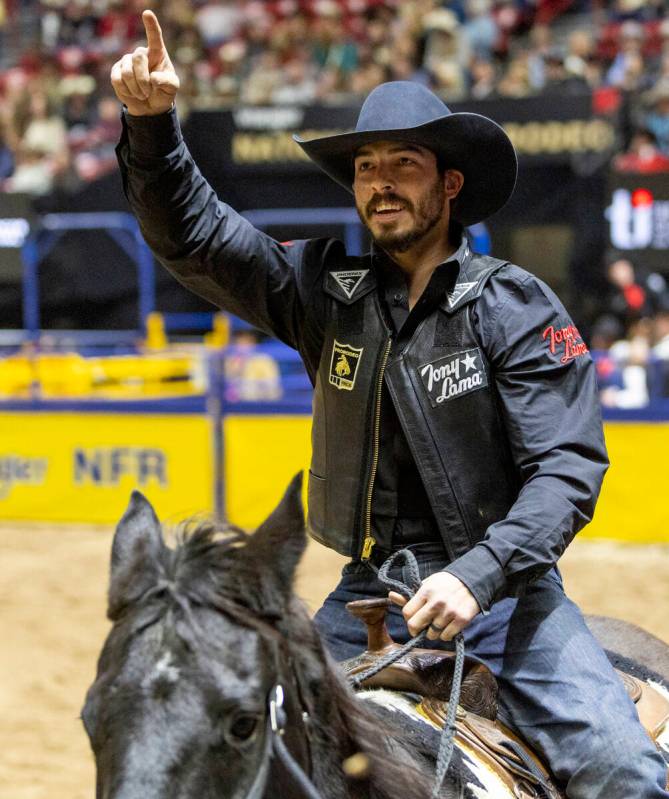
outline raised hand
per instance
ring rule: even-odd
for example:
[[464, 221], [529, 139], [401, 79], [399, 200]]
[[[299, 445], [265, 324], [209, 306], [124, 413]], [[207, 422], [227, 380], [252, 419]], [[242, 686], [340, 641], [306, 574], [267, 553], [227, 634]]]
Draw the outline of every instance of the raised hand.
[[162, 114], [171, 108], [180, 84], [164, 43], [161, 28], [157, 18], [152, 11], [146, 10], [142, 14], [147, 40], [147, 47], [138, 47], [131, 53], [126, 54], [114, 64], [111, 73], [111, 82], [118, 99], [127, 107], [129, 114], [137, 116]]

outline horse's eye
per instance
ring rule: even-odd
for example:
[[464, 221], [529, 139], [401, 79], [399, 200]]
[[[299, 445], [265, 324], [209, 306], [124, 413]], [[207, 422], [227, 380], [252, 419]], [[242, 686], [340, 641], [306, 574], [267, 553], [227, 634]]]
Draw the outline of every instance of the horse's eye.
[[231, 739], [230, 743], [244, 743], [249, 742], [254, 737], [258, 727], [258, 717], [250, 714], [241, 714], [231, 721], [229, 728], [229, 734]]

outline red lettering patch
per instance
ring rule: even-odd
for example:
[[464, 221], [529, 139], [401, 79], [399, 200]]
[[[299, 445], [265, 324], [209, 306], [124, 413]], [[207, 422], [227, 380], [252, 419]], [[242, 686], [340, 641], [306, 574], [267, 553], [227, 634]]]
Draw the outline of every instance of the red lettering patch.
[[578, 330], [573, 324], [566, 327], [558, 328], [551, 325], [546, 328], [542, 334], [542, 340], [547, 341], [551, 354], [560, 354], [560, 363], [567, 363], [580, 356], [586, 355], [589, 351]]

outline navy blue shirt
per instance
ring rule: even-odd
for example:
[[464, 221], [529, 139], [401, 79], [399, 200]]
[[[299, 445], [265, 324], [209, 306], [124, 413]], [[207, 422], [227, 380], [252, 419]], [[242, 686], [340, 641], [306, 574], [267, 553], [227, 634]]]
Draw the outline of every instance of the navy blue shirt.
[[[379, 448], [379, 458], [372, 500], [372, 525], [377, 546], [383, 553], [410, 544], [441, 540], [425, 489], [385, 382], [382, 391]], [[465, 236], [451, 257], [436, 267], [418, 301], [409, 309], [407, 280], [401, 268], [382, 251], [376, 249], [375, 258], [380, 294], [388, 325], [393, 335], [391, 355], [408, 343], [421, 321], [434, 311], [453, 287], [468, 246]], [[397, 518], [404, 520], [399, 526], [394, 523]]]

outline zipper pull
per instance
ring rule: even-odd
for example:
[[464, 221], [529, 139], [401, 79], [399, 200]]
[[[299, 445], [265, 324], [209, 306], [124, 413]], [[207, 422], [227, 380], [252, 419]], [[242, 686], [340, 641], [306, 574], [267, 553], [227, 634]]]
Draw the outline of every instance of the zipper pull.
[[375, 537], [369, 535], [364, 538], [361, 559], [361, 560], [365, 561], [370, 559], [372, 553], [372, 549], [376, 543]]

